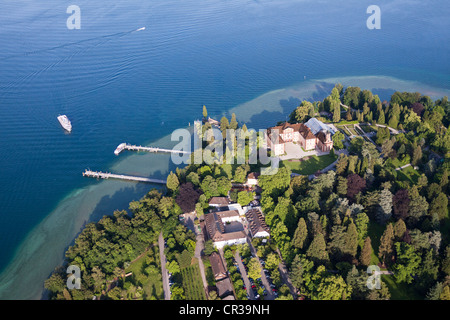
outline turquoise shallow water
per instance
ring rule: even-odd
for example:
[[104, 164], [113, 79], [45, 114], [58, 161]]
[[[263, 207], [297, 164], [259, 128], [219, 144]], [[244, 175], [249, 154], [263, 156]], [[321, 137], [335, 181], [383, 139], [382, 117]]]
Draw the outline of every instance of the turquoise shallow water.
[[[67, 30], [66, 25], [68, 3], [54, 0], [37, 3], [33, 1], [3, 1], [0, 6], [0, 140], [3, 151], [0, 158], [0, 299], [36, 299], [41, 297], [43, 281], [63, 258], [64, 249], [69, 245], [84, 223], [127, 207], [128, 202], [139, 198], [149, 189], [148, 185], [114, 181], [99, 182], [81, 177], [81, 172], [87, 168], [163, 178], [172, 167], [167, 155], [125, 154], [115, 158], [112, 150], [123, 141], [137, 144], [170, 145], [166, 135], [201, 116], [201, 106], [205, 103], [210, 114], [217, 117], [232, 110], [251, 127], [264, 127], [285, 116], [302, 99], [323, 99], [335, 81], [368, 88], [387, 99], [394, 90], [422, 91], [436, 98], [448, 93], [450, 81], [448, 4], [444, 1], [433, 1], [423, 4], [412, 1], [379, 1], [382, 12], [382, 30], [366, 29], [366, 8], [370, 3], [353, 0], [343, 3], [307, 1], [161, 1], [78, 1], [82, 20], [81, 30]], [[55, 119], [59, 113], [67, 113], [75, 128], [70, 135], [65, 134]], [[132, 32], [145, 25], [146, 31]]]

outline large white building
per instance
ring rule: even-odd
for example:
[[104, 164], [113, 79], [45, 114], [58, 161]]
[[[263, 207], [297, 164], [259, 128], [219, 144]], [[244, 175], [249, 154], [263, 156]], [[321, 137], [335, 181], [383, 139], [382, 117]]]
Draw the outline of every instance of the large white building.
[[251, 208], [253, 209], [246, 210], [248, 211], [245, 213], [248, 224], [249, 231], [252, 237], [270, 237], [270, 230], [268, 226], [267, 226], [265, 222], [264, 217], [259, 209], [255, 208]]
[[204, 215], [205, 219], [204, 221], [203, 232], [206, 240], [211, 239], [215, 247], [219, 249], [227, 245], [241, 244], [246, 243], [246, 235], [243, 230], [240, 230], [227, 232], [225, 224], [233, 222], [239, 223], [240, 217], [238, 211], [234, 210], [228, 211], [214, 212], [210, 213]]
[[334, 135], [335, 130], [315, 118], [312, 118], [305, 123], [301, 123], [291, 124], [286, 122], [281, 125], [269, 128], [266, 133], [267, 145], [273, 151], [276, 156], [281, 155], [285, 153], [285, 142], [295, 142], [300, 144], [305, 151], [317, 149], [324, 151], [330, 151], [333, 147], [332, 135]]

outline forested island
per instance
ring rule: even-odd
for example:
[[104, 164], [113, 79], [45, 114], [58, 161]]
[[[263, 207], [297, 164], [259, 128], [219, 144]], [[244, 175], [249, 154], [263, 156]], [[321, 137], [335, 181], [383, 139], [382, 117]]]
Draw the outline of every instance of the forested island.
[[[368, 90], [337, 84], [323, 101], [304, 101], [290, 114], [289, 123], [304, 122], [313, 117], [338, 128], [333, 137], [334, 147], [328, 155], [336, 166], [324, 173], [313, 158], [303, 159], [298, 170], [283, 160], [277, 174], [258, 176], [258, 189], [236, 191], [232, 185], [245, 183], [249, 174], [259, 170], [261, 164], [191, 164], [170, 173], [164, 191], [152, 190], [141, 200], [131, 202], [128, 211], [118, 211], [86, 226], [66, 253], [65, 265], [57, 268], [45, 283], [51, 299], [164, 299], [161, 271], [164, 266], [172, 276], [171, 299], [218, 299], [217, 295], [205, 289], [198, 271], [200, 261], [205, 267], [208, 287], [216, 284], [207, 257], [219, 250], [206, 240], [201, 256], [196, 255], [196, 246], [200, 244], [196, 235], [183, 224], [179, 217], [186, 212], [196, 214], [195, 227], [210, 209], [209, 200], [214, 197], [226, 197], [244, 207], [257, 198], [271, 235], [266, 245], [259, 239], [252, 241], [258, 256], [253, 257], [245, 245], [226, 246], [222, 252], [233, 286], [233, 294], [236, 299], [249, 299], [233, 260], [237, 251], [250, 265], [255, 257], [265, 262], [266, 268], [279, 292], [276, 299], [349, 300], [423, 299], [434, 300], [450, 300], [450, 220], [448, 216], [450, 130], [450, 103], [446, 97], [435, 101], [419, 93], [395, 92], [388, 101], [382, 101]], [[81, 270], [81, 289], [67, 289], [67, 265], [78, 265]], [[368, 266], [377, 266], [381, 275], [380, 289], [368, 289]], [[221, 130], [241, 127], [234, 114], [229, 121], [225, 116], [219, 122]], [[161, 233], [165, 241], [164, 252], [168, 263], [162, 267], [158, 239]], [[213, 125], [205, 120], [202, 128], [205, 132]], [[249, 277], [260, 269], [248, 266]], [[281, 276], [284, 267], [287, 271], [287, 279]], [[207, 120], [207, 111], [204, 106], [203, 115]]]

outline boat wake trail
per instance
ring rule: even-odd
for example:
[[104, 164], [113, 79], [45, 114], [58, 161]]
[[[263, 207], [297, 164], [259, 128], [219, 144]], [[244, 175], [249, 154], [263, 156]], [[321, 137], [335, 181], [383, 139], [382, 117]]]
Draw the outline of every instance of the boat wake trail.
[[116, 40], [137, 31], [145, 30], [145, 27], [138, 29], [134, 29], [129, 31], [110, 34], [91, 38], [42, 49], [35, 50], [9, 56], [2, 58], [0, 56], [0, 68], [1, 70], [1, 65], [4, 61], [17, 58], [17, 59], [42, 54], [52, 53], [52, 61], [36, 70], [28, 72], [20, 77], [6, 84], [0, 84], [0, 99], [4, 96], [9, 89], [28, 83], [44, 72], [56, 67], [62, 63], [66, 62], [78, 55], [86, 52], [96, 47], [103, 45], [109, 41]]
[[[3, 61], [15, 58], [43, 53], [50, 52], [56, 50], [70, 47], [93, 42], [101, 40], [101, 43], [117, 38], [119, 38], [137, 31], [145, 30], [145, 26], [144, 28], [134, 29], [129, 31], [116, 33], [87, 39], [81, 40], [76, 42], [68, 43], [48, 48], [35, 50], [9, 56], [0, 59], [0, 61]], [[99, 45], [97, 43], [95, 46]]]

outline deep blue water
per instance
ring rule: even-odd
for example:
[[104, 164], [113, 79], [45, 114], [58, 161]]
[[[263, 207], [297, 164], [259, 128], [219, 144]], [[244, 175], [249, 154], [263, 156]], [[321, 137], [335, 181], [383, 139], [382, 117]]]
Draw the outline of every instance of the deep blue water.
[[[450, 38], [449, 5], [447, 1], [377, 1], [382, 14], [380, 31], [366, 29], [367, 8], [373, 2], [360, 0], [332, 1], [295, 1], [191, 0], [55, 1], [19, 1], [1, 0], [0, 5], [0, 199], [0, 270], [5, 268], [28, 233], [46, 217], [69, 192], [94, 183], [79, 174], [87, 167], [108, 170], [117, 160], [111, 151], [122, 141], [140, 144], [157, 139], [201, 117], [202, 105], [206, 105], [210, 114], [218, 116], [227, 110], [266, 92], [301, 82], [305, 76], [310, 79], [356, 75], [382, 75], [421, 82], [437, 88], [450, 89]], [[67, 30], [67, 6], [75, 4], [81, 8], [81, 30]], [[56, 119], [59, 114], [68, 114], [75, 128], [71, 134], [65, 134]], [[146, 31], [132, 32], [145, 25]]]

